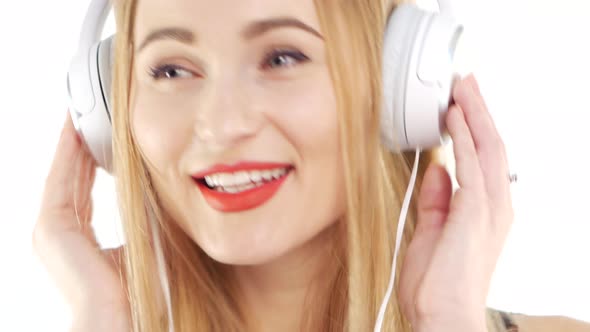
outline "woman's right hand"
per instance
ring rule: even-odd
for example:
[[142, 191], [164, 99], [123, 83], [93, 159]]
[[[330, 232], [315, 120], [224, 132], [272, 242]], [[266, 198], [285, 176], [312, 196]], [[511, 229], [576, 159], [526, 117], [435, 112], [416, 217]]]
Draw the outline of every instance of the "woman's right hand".
[[124, 283], [120, 267], [122, 256], [121, 248], [109, 250], [102, 250], [96, 240], [91, 226], [92, 208], [91, 192], [95, 177], [96, 165], [91, 155], [82, 143], [68, 114], [58, 145], [50, 171], [46, 180], [40, 211], [33, 234], [33, 248], [72, 308], [73, 320], [72, 331], [129, 331], [129, 312]]

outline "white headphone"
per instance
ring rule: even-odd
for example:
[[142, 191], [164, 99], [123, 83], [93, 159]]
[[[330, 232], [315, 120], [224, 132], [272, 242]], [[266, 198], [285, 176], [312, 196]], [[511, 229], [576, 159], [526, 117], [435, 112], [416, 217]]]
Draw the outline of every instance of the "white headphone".
[[[451, 98], [451, 90], [454, 77], [453, 68], [453, 55], [463, 28], [453, 19], [448, 0], [439, 0], [440, 13], [427, 12], [412, 4], [400, 4], [392, 14], [386, 27], [383, 60], [383, 80], [384, 96], [381, 126], [382, 143], [395, 152], [431, 148], [442, 144], [448, 139], [443, 121]], [[92, 0], [85, 18], [80, 38], [79, 48], [70, 65], [67, 82], [71, 116], [75, 127], [99, 165], [108, 171], [112, 171], [111, 83], [114, 48], [113, 36], [101, 41], [101, 34], [111, 6], [109, 0]]]
[[77, 52], [71, 62], [67, 77], [67, 86], [70, 103], [69, 108], [73, 123], [79, 134], [86, 144], [98, 165], [110, 172], [112, 171], [112, 155], [111, 96], [111, 84], [114, 49], [113, 36], [101, 41], [101, 35], [107, 17], [111, 7], [109, 0], [92, 0], [84, 21]]
[[382, 111], [381, 128], [382, 142], [393, 152], [432, 148], [443, 144], [448, 138], [445, 127], [444, 117], [451, 101], [452, 86], [455, 75], [454, 71], [453, 58], [463, 27], [454, 20], [449, 0], [438, 0], [440, 12], [436, 13], [425, 11], [412, 4], [403, 4], [397, 7], [389, 18], [384, 36], [383, 79], [384, 106]]

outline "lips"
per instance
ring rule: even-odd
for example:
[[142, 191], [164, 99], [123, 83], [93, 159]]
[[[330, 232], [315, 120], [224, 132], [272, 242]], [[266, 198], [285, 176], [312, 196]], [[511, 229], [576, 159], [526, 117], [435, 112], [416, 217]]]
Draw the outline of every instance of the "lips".
[[[230, 165], [222, 164], [217, 165], [198, 173], [192, 175], [192, 177], [207, 203], [213, 208], [222, 212], [236, 212], [253, 209], [265, 203], [274, 196], [291, 173], [293, 169], [292, 165], [279, 163], [243, 162]], [[275, 171], [275, 176], [271, 178], [247, 180], [248, 185], [241, 185], [241, 188], [249, 188], [235, 193], [236, 190], [223, 190], [224, 186], [211, 187], [211, 180], [221, 178], [218, 174], [231, 175], [240, 174], [243, 182], [246, 172], [252, 172], [257, 174], [279, 169], [286, 169], [286, 172], [281, 172], [279, 177]]]

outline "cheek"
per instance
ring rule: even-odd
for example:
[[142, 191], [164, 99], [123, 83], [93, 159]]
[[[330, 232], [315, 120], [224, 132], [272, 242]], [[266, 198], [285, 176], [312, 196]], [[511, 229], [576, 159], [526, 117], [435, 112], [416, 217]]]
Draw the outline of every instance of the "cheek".
[[187, 187], [181, 167], [181, 157], [192, 137], [190, 121], [186, 121], [187, 113], [180, 105], [171, 105], [170, 101], [154, 92], [148, 90], [143, 93], [138, 90], [132, 109], [132, 124], [135, 138], [139, 147], [150, 166], [152, 180], [158, 196], [166, 210], [175, 220], [182, 220], [182, 215], [179, 209], [178, 197], [189, 197], [187, 190], [191, 188]]
[[305, 159], [314, 158], [333, 158], [339, 156], [338, 151], [339, 147], [338, 138], [338, 122], [336, 102], [328, 72], [321, 72], [325, 75], [315, 75], [309, 79], [294, 84], [286, 91], [276, 94], [270, 99], [273, 105], [267, 108], [272, 110], [270, 117], [299, 153], [301, 158]]
[[327, 72], [322, 71], [323, 75], [318, 75], [304, 82], [297, 87], [292, 86], [289, 92], [281, 95], [275, 102], [276, 107], [274, 112], [272, 121], [296, 152], [299, 167], [297, 173], [298, 194], [292, 199], [300, 204], [297, 208], [303, 211], [314, 211], [310, 219], [315, 225], [309, 225], [311, 229], [332, 221], [342, 213], [344, 208], [344, 179], [338, 127], [338, 116], [336, 100], [331, 81]]
[[183, 117], [182, 110], [164, 101], [153, 93], [143, 93], [139, 91], [132, 112], [132, 124], [135, 137], [141, 150], [150, 163], [160, 171], [164, 171], [176, 166], [183, 150], [190, 139], [191, 135], [189, 121], [182, 121]]

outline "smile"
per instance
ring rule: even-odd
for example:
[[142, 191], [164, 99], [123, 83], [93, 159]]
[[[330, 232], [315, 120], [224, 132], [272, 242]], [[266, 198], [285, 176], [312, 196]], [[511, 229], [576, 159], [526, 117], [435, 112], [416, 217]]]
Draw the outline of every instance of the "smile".
[[280, 179], [282, 177], [288, 172], [289, 168], [283, 167], [285, 168], [278, 168], [270, 170], [265, 170], [243, 171], [232, 173], [218, 173], [210, 175], [204, 177], [205, 182], [210, 189], [214, 189], [221, 192], [237, 193], [261, 186], [274, 180]]
[[255, 208], [265, 203], [275, 195], [294, 168], [291, 165], [270, 163], [243, 162], [232, 165], [217, 165], [205, 171], [192, 176], [201, 193], [209, 205], [216, 210], [224, 212], [236, 212]]

